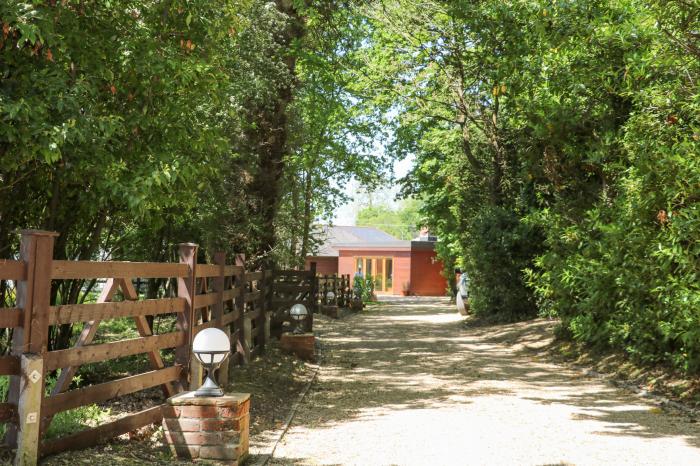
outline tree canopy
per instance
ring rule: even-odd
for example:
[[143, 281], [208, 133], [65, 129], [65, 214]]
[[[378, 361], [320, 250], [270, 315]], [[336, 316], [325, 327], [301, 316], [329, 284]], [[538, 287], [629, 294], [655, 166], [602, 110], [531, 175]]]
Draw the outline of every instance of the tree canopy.
[[370, 226], [375, 227], [388, 233], [401, 240], [411, 240], [418, 236], [423, 222], [420, 212], [421, 205], [420, 201], [413, 199], [405, 199], [395, 209], [384, 203], [366, 206], [359, 211], [355, 220], [356, 225], [361, 226]]
[[[400, 181], [404, 198], [416, 198], [417, 211], [407, 217], [376, 207], [361, 214], [360, 223], [421, 222], [440, 238], [438, 249], [448, 271], [457, 264], [471, 276], [472, 308], [478, 314], [513, 320], [540, 314], [561, 318], [564, 331], [580, 342], [621, 349], [645, 361], [666, 363], [685, 371], [700, 370], [700, 118], [700, 36], [700, 6], [686, 0], [598, 0], [560, 2], [549, 0], [365, 0], [216, 0], [23, 2], [0, 0], [0, 258], [16, 257], [18, 228], [59, 230], [56, 258], [162, 260], [171, 258], [177, 241], [197, 241], [205, 255], [219, 249], [245, 253], [253, 265], [300, 266], [314, 241], [313, 223], [332, 220], [337, 207], [348, 199], [344, 186], [353, 178], [370, 189], [381, 184], [392, 160], [409, 156], [416, 160], [411, 172]], [[79, 301], [81, 284], [54, 290], [53, 301]], [[0, 301], [10, 304], [9, 284], [0, 281]]]
[[358, 53], [364, 66], [356, 70], [356, 84], [394, 127], [391, 148], [395, 156], [414, 155], [417, 163], [403, 182], [404, 194], [422, 198], [422, 214], [442, 240], [439, 250], [447, 265], [460, 264], [471, 277], [472, 307], [476, 313], [510, 319], [539, 314], [562, 317], [563, 328], [578, 341], [624, 350], [646, 361], [670, 363], [683, 370], [700, 369], [699, 206], [700, 195], [698, 95], [698, 29], [700, 8], [691, 2], [627, 0], [574, 2], [530, 1], [439, 1], [415, 2], [397, 0], [369, 3], [358, 8], [366, 19], [367, 43]]

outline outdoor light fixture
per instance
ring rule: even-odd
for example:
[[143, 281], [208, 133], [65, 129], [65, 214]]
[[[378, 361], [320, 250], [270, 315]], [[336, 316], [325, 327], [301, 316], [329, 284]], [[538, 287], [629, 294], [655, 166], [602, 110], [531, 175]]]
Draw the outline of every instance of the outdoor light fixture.
[[307, 318], [308, 314], [308, 310], [303, 304], [297, 303], [292, 306], [289, 312], [291, 319], [295, 322], [292, 334], [302, 334], [304, 333], [301, 327], [303, 321]]
[[230, 341], [225, 332], [217, 328], [208, 328], [199, 332], [195, 337], [193, 343], [193, 352], [204, 367], [207, 372], [206, 378], [202, 386], [195, 392], [195, 396], [200, 397], [218, 397], [223, 396], [224, 392], [217, 384], [214, 379], [214, 374], [221, 364], [230, 354]]
[[331, 304], [333, 303], [335, 298], [335, 294], [333, 291], [329, 291], [326, 295], [327, 304]]

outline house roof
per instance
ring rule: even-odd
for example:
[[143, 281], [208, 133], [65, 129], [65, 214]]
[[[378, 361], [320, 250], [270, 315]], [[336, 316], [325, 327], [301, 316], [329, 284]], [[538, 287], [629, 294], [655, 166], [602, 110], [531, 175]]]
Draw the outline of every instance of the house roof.
[[315, 257], [336, 257], [339, 255], [338, 248], [348, 247], [389, 248], [410, 247], [410, 241], [402, 241], [383, 231], [373, 227], [349, 226], [321, 226], [322, 230], [321, 235], [322, 242], [315, 253]]

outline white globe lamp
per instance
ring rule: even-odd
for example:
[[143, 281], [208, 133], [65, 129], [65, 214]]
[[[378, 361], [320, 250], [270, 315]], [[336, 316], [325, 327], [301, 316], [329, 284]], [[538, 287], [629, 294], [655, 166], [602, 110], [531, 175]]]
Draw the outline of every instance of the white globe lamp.
[[303, 321], [307, 318], [308, 314], [307, 308], [303, 304], [297, 303], [292, 306], [289, 312], [290, 317], [294, 323], [294, 328], [292, 333], [296, 334], [300, 334], [304, 333], [302, 329], [302, 325]]
[[207, 328], [196, 334], [193, 343], [193, 352], [207, 372], [206, 378], [203, 384], [199, 389], [195, 391], [195, 396], [200, 397], [216, 397], [223, 396], [223, 391], [216, 383], [214, 379], [214, 374], [221, 364], [230, 354], [230, 341], [225, 332], [217, 328]]

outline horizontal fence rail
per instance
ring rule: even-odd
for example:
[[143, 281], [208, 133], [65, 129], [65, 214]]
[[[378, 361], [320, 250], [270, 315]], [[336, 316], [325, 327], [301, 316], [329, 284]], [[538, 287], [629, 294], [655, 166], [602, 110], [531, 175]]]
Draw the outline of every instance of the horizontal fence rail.
[[185, 277], [190, 272], [186, 264], [137, 262], [111, 262], [73, 261], [53, 261], [51, 279], [73, 279], [112, 278], [158, 278]]
[[2, 259], [0, 262], [0, 280], [12, 280], [21, 281], [25, 280], [26, 274], [26, 266], [24, 262], [20, 261], [6, 260]]

